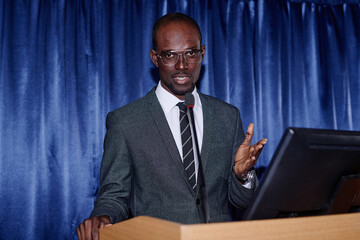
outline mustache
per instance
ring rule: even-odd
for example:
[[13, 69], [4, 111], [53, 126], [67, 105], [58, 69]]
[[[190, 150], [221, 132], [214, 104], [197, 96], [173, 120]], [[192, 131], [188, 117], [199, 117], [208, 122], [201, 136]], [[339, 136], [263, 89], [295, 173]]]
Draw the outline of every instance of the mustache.
[[172, 78], [177, 77], [191, 77], [192, 75], [192, 74], [185, 72], [181, 71], [183, 72], [177, 72], [171, 75]]

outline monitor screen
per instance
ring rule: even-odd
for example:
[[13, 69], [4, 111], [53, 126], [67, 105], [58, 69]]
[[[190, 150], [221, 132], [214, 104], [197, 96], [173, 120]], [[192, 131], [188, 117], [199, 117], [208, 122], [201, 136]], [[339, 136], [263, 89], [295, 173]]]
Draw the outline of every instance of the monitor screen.
[[265, 172], [260, 184], [242, 218], [244, 220], [321, 215], [335, 213], [342, 213], [360, 210], [360, 132], [317, 129], [289, 128], [286, 129], [270, 163]]

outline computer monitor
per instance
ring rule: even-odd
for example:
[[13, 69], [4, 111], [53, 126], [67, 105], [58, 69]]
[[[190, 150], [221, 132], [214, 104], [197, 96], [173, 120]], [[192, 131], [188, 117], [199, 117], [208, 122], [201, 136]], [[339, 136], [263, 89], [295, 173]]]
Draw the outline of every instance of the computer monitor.
[[293, 128], [286, 129], [269, 165], [266, 170], [260, 184], [242, 218], [244, 220], [263, 219], [287, 217], [322, 215], [336, 213], [355, 212], [359, 211], [360, 203], [360, 132], [317, 129]]

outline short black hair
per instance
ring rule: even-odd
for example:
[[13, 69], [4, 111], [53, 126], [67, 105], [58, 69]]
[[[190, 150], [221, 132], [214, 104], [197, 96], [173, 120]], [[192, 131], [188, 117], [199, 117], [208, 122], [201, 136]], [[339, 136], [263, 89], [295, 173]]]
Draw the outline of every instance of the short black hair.
[[171, 22], [186, 22], [192, 24], [198, 31], [199, 36], [200, 40], [200, 45], [202, 41], [202, 37], [199, 25], [197, 23], [195, 20], [187, 15], [186, 15], [182, 13], [176, 12], [174, 13], [170, 13], [163, 16], [156, 21], [153, 27], [152, 36], [153, 49], [156, 50], [157, 48], [157, 46], [156, 35], [159, 29], [162, 25], [165, 25]]

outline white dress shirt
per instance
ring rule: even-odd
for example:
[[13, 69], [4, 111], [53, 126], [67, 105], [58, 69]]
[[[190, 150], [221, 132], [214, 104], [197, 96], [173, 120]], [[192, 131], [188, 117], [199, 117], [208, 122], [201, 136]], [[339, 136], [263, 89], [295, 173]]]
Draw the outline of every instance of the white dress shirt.
[[[180, 116], [179, 107], [175, 106], [180, 102], [184, 102], [178, 98], [163, 88], [160, 80], [155, 92], [158, 99], [165, 115], [181, 157], [182, 159], [182, 142], [181, 138], [179, 116]], [[199, 95], [195, 86], [195, 88], [192, 93], [195, 101], [193, 111], [197, 137], [198, 142], [200, 150], [201, 151], [203, 136], [203, 116], [202, 107]], [[195, 162], [195, 166], [196, 180], [198, 176], [198, 168], [199, 164], [195, 144], [195, 140], [193, 136], [193, 145]]]

